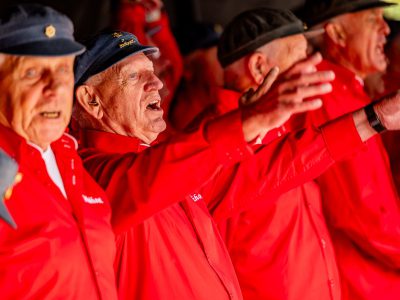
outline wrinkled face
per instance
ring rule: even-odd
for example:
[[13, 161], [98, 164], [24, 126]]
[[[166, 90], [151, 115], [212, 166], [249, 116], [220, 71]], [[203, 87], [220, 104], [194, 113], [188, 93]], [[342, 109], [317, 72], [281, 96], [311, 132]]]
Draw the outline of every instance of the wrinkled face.
[[73, 66], [74, 56], [58, 57], [9, 56], [5, 54], [4, 60], [0, 67], [0, 122], [4, 125], [12, 129], [21, 136], [44, 149], [46, 149], [50, 143], [58, 139], [63, 133], [70, 119], [73, 97], [73, 87], [74, 81]]
[[163, 111], [160, 106], [161, 101], [159, 90], [163, 87], [162, 83], [154, 73], [153, 63], [142, 52], [124, 59], [120, 62], [107, 70], [107, 77], [97, 89], [99, 98], [104, 110], [104, 115], [102, 121], [116, 133], [127, 136], [136, 137], [147, 143], [154, 141], [161, 132], [166, 129], [166, 124], [162, 117]]
[[383, 18], [383, 9], [371, 9], [343, 16], [343, 26], [346, 33], [346, 42], [345, 49], [348, 59], [356, 71], [364, 76], [372, 73], [385, 71], [387, 64], [387, 60], [384, 52], [384, 48], [386, 41], [386, 37], [390, 32], [390, 30]]

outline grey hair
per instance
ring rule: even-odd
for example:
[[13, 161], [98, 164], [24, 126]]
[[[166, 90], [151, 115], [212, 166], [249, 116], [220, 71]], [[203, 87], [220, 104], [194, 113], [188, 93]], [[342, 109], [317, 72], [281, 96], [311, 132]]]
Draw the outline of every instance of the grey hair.
[[[93, 128], [96, 122], [86, 111], [78, 102], [76, 98], [72, 111], [72, 118], [78, 123], [81, 128]], [[83, 83], [79, 86], [87, 85], [95, 88], [99, 86], [108, 78], [114, 74], [118, 72], [115, 64], [109, 68], [101, 72], [90, 77]]]

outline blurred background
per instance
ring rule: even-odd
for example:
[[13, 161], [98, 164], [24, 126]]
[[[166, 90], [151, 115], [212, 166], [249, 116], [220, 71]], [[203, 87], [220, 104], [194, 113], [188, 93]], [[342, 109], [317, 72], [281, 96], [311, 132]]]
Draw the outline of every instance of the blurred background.
[[[303, 4], [305, 0], [199, 0], [163, 0], [165, 8], [169, 16], [173, 32], [175, 33], [186, 24], [195, 21], [224, 25], [235, 16], [242, 11], [252, 8], [266, 5], [272, 7], [281, 8], [285, 8], [294, 10]], [[33, 2], [40, 3], [51, 6], [67, 15], [73, 20], [75, 27], [75, 35], [78, 40], [82, 40], [102, 29], [110, 25], [119, 1], [120, 0], [38, 0], [34, 1], [0, 0], [0, 10], [9, 5], [24, 2]], [[400, 6], [386, 14], [392, 19], [400, 19]], [[398, 22], [391, 22], [390, 26], [394, 32], [398, 31]], [[400, 0], [392, 0], [392, 2], [400, 2]]]
[[[240, 12], [250, 8], [265, 5], [280, 8], [295, 8], [302, 4], [303, 0], [199, 0], [163, 0], [164, 4], [171, 21], [172, 29], [175, 30], [186, 23], [193, 21], [215, 23], [223, 25]], [[33, 2], [48, 5], [66, 14], [73, 20], [76, 30], [76, 37], [80, 40], [84, 39], [88, 36], [110, 25], [114, 12], [118, 4], [118, 0], [42, 0], [30, 1], [0, 0], [0, 10], [11, 4], [26, 2]]]

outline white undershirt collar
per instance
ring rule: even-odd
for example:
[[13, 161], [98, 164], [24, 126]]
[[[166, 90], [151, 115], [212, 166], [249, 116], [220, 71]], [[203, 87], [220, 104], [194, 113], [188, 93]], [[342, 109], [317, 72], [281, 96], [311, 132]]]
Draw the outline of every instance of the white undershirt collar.
[[60, 190], [66, 199], [67, 198], [61, 175], [58, 167], [57, 164], [54, 153], [50, 145], [46, 150], [44, 150], [35, 144], [32, 143], [28, 141], [27, 143], [34, 148], [39, 151], [45, 163], [48, 175]]

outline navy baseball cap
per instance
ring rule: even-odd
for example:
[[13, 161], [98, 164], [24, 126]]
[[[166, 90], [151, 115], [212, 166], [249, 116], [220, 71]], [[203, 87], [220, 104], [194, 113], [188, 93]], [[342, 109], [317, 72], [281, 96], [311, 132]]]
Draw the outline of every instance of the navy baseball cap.
[[351, 13], [357, 12], [363, 10], [390, 6], [395, 5], [395, 3], [378, 0], [323, 0], [325, 1], [317, 0], [306, 0], [304, 5], [297, 11], [296, 10], [296, 15], [305, 22], [309, 26], [314, 26], [337, 16], [342, 14]]
[[277, 9], [265, 7], [253, 9], [244, 12], [235, 17], [225, 28], [220, 38], [217, 55], [219, 61], [223, 68], [238, 60], [262, 46], [276, 39], [298, 34], [304, 34], [309, 37], [324, 32], [319, 30], [307, 31], [305, 25], [291, 11], [283, 9]]
[[21, 4], [12, 6], [5, 10], [0, 15], [0, 53], [15, 55], [52, 56], [60, 56], [80, 54], [85, 50], [84, 46], [76, 42], [73, 35], [74, 28], [70, 19], [66, 16], [49, 7], [38, 4]]
[[157, 47], [143, 45], [139, 43], [138, 39], [132, 33], [120, 31], [108, 31], [110, 30], [98, 34], [91, 39], [86, 45], [87, 50], [76, 58], [74, 71], [75, 73], [75, 86], [79, 86], [92, 76], [97, 74], [107, 69], [122, 60], [134, 54], [143, 53], [148, 55], [159, 51]]

